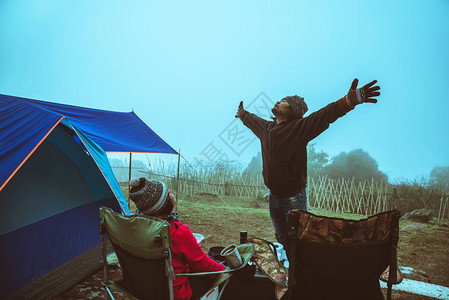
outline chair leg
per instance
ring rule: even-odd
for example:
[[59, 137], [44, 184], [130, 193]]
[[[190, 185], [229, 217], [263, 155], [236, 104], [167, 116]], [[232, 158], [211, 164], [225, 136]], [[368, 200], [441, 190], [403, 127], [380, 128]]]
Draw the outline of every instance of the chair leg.
[[[104, 279], [103, 277], [103, 282], [106, 286], [108, 284], [107, 262], [106, 253], [106, 243], [105, 234], [103, 230], [102, 231], [102, 227], [100, 224], [101, 244], [101, 251], [103, 267], [103, 273]], [[105, 299], [108, 299], [108, 295], [110, 295], [112, 300], [114, 298], [108, 288], [105, 286], [104, 286], [106, 291], [105, 295]]]
[[113, 298], [114, 300], [114, 298], [109, 290], [105, 285], [109, 284], [108, 283], [107, 270], [107, 263], [105, 263], [103, 267], [104, 281], [103, 280], [104, 287], [106, 291], [105, 295], [105, 299], [108, 299], [108, 295], [110, 295], [112, 300]]
[[109, 299], [108, 298], [109, 295], [110, 299], [115, 300], [115, 299], [112, 293], [108, 287], [105, 287], [106, 292], [106, 296], [105, 299]]
[[172, 300], [174, 299], [173, 282], [170, 278], [169, 278], [166, 280], [168, 281], [169, 295], [169, 299]]
[[387, 284], [387, 300], [391, 300], [392, 288], [392, 284], [388, 283]]
[[222, 288], [218, 296], [217, 300], [220, 300], [224, 291], [226, 287], [229, 282], [230, 279], [228, 278], [224, 283]]
[[170, 249], [166, 249], [164, 250], [165, 264], [165, 274], [167, 277], [168, 286], [169, 292], [169, 299], [172, 300], [174, 299], [173, 282], [176, 278], [171, 261], [171, 253]]
[[293, 298], [293, 289], [296, 283], [294, 277], [295, 279], [296, 259], [296, 240], [292, 239], [288, 241], [289, 243], [289, 252], [288, 257], [289, 261], [288, 278], [288, 283], [287, 298], [288, 300], [292, 300]]

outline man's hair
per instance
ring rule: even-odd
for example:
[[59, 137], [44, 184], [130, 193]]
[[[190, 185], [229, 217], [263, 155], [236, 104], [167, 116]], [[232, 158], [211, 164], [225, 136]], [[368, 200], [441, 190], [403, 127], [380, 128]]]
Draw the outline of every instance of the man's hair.
[[304, 115], [308, 110], [307, 104], [305, 103], [304, 98], [297, 95], [293, 95], [295, 96], [288, 96], [282, 99], [284, 100], [284, 99], [288, 102], [291, 109], [295, 114], [295, 118], [303, 118]]

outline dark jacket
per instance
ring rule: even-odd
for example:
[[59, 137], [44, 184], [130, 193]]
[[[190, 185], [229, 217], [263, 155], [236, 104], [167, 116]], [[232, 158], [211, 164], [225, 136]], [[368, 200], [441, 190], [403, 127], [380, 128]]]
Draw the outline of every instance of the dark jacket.
[[278, 123], [265, 120], [251, 113], [246, 113], [242, 118], [243, 123], [260, 139], [262, 152], [263, 164], [263, 176], [265, 184], [276, 197], [290, 197], [298, 193], [306, 186], [307, 180], [307, 144], [325, 130], [338, 118], [345, 114], [340, 108], [337, 102], [333, 102], [321, 109], [304, 118]]

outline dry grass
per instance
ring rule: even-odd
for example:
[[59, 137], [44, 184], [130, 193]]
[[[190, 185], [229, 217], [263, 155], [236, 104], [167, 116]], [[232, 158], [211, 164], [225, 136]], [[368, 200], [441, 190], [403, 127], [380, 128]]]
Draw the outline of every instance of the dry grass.
[[[248, 231], [248, 237], [258, 237], [273, 241], [275, 240], [268, 208], [268, 201], [234, 197], [221, 197], [234, 210], [238, 217], [216, 196], [188, 196], [180, 195], [178, 210], [184, 223], [189, 225], [193, 232], [198, 232], [208, 237], [203, 248], [206, 252], [209, 247], [220, 245], [221, 246], [239, 242], [239, 231], [244, 230]], [[415, 269], [424, 271], [428, 276], [427, 281], [438, 285], [449, 286], [449, 238], [449, 228], [446, 222], [434, 222], [426, 227], [412, 232], [405, 232], [401, 231], [398, 251], [400, 265], [411, 267]], [[321, 215], [357, 219], [365, 218], [361, 215], [336, 213], [329, 211], [311, 208], [311, 212]], [[430, 299], [427, 297], [401, 292], [393, 292], [392, 299], [409, 299], [413, 300]], [[400, 223], [401, 228], [411, 224], [412, 222], [402, 219]], [[410, 279], [422, 280], [424, 279], [406, 275]]]
[[[218, 245], [225, 246], [232, 243], [239, 243], [239, 232], [246, 229], [249, 238], [254, 237], [275, 241], [274, 234], [268, 208], [268, 202], [261, 199], [260, 200], [229, 196], [220, 198], [212, 195], [204, 196], [194, 196], [182, 195], [178, 203], [178, 210], [184, 223], [189, 225], [193, 232], [197, 232], [207, 237], [205, 248]], [[350, 214], [340, 214], [318, 209], [312, 209], [311, 212], [323, 215], [334, 216], [358, 219], [364, 216]], [[231, 210], [227, 205], [231, 207], [235, 214]]]
[[[203, 250], [207, 253], [208, 248], [214, 246], [225, 246], [232, 243], [239, 243], [239, 234], [242, 229], [248, 231], [248, 237], [257, 237], [275, 241], [274, 234], [268, 208], [268, 201], [261, 199], [253, 199], [229, 196], [220, 198], [212, 195], [196, 195], [192, 196], [181, 194], [178, 198], [178, 209], [182, 222], [190, 226], [191, 230], [207, 237]], [[412, 231], [401, 231], [400, 236], [398, 257], [400, 265], [409, 267], [426, 272], [428, 277], [425, 281], [449, 287], [449, 238], [449, 228], [446, 222], [434, 222], [425, 227]], [[363, 218], [363, 215], [337, 213], [330, 211], [311, 208], [311, 212], [322, 215], [358, 219]], [[427, 297], [400, 292], [393, 292], [393, 299], [409, 299], [413, 300], [430, 299]], [[407, 220], [401, 219], [400, 226], [402, 228], [412, 223]], [[421, 278], [415, 278], [405, 275], [411, 279], [424, 280]], [[228, 204], [234, 212], [229, 209]]]

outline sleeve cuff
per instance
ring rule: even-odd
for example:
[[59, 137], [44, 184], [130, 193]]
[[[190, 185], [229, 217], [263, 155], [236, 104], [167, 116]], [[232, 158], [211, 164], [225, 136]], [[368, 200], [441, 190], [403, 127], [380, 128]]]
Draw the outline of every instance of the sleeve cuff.
[[343, 115], [350, 111], [354, 109], [354, 107], [351, 103], [347, 96], [346, 95], [338, 100], [337, 101], [337, 105], [339, 109], [342, 114]]

